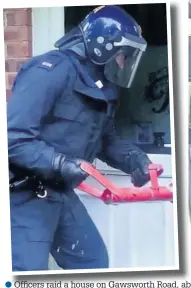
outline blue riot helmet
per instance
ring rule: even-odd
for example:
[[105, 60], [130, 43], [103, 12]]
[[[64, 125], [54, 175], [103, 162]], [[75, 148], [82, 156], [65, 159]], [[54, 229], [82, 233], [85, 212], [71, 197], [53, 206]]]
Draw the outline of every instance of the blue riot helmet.
[[146, 49], [147, 43], [142, 36], [141, 28], [133, 18], [120, 7], [107, 5], [108, 6], [101, 6], [95, 9], [89, 14], [86, 17], [79, 25], [85, 45], [87, 55], [92, 62], [97, 65], [104, 65], [104, 72], [107, 79], [119, 86], [129, 88], [132, 83], [143, 53]]

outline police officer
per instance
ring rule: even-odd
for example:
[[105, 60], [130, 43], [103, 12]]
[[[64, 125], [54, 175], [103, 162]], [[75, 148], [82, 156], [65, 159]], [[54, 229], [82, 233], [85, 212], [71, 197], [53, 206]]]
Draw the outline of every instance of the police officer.
[[[54, 50], [39, 56], [33, 57], [23, 65], [14, 81], [11, 98], [7, 106], [8, 124], [8, 145], [10, 172], [14, 181], [22, 183], [22, 179], [30, 179], [23, 185], [19, 185], [10, 193], [11, 213], [12, 245], [12, 255], [13, 271], [24, 271], [47, 270], [49, 253], [51, 253], [58, 265], [64, 269], [80, 269], [107, 268], [109, 264], [107, 249], [96, 227], [85, 208], [73, 190], [89, 176], [79, 168], [82, 161], [92, 163], [96, 157], [110, 165], [131, 175], [132, 183], [137, 186], [141, 186], [149, 182], [148, 166], [151, 162], [144, 152], [116, 135], [114, 125], [115, 110], [119, 95], [119, 87], [130, 87], [143, 53], [147, 45], [141, 34], [141, 29], [134, 19], [120, 8], [115, 6], [101, 6], [93, 11], [74, 29], [56, 42]], [[43, 198], [35, 197], [39, 187], [34, 177], [38, 179], [47, 193], [47, 197]]]

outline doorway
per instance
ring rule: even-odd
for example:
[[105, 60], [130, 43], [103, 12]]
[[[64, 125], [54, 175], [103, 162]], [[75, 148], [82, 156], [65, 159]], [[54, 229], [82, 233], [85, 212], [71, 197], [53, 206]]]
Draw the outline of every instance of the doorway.
[[[143, 37], [146, 39], [148, 46], [147, 50], [142, 58], [140, 65], [131, 89], [121, 89], [120, 98], [116, 119], [116, 125], [117, 133], [123, 138], [127, 138], [132, 142], [141, 147], [146, 153], [163, 154], [170, 154], [171, 152], [170, 146], [171, 142], [170, 131], [170, 123], [169, 96], [167, 94], [161, 95], [160, 99], [147, 99], [146, 93], [149, 83], [149, 78], [152, 74], [162, 70], [168, 67], [167, 31], [166, 8], [166, 3], [155, 3], [153, 4], [140, 4], [118, 5], [121, 7], [132, 16], [134, 17], [141, 27], [143, 32]], [[66, 33], [74, 27], [79, 24], [84, 17], [97, 6], [77, 6], [73, 7], [65, 7], [65, 31]], [[160, 113], [155, 113], [153, 109], [160, 111]], [[162, 142], [160, 140], [162, 136]], [[158, 89], [163, 89], [159, 87]]]

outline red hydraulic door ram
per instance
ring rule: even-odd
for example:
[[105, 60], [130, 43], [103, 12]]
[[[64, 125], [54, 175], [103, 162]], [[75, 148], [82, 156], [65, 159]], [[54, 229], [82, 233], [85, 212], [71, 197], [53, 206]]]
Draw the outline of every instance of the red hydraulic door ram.
[[112, 183], [95, 168], [96, 167], [85, 162], [81, 163], [81, 169], [91, 176], [101, 184], [105, 188], [103, 191], [100, 189], [92, 186], [84, 182], [83, 182], [76, 188], [83, 191], [89, 194], [94, 197], [98, 198], [108, 204], [116, 204], [128, 202], [156, 201], [173, 201], [172, 184], [169, 185], [169, 187], [159, 186], [158, 181], [158, 177], [163, 171], [162, 165], [150, 164], [149, 166], [149, 170], [151, 185], [151, 187], [143, 187], [139, 188], [135, 187], [126, 187], [122, 188], [118, 187]]

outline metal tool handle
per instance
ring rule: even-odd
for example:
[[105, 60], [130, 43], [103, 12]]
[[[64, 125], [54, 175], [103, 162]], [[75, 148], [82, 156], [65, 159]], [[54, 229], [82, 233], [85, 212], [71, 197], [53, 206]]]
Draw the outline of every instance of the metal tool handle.
[[103, 186], [109, 190], [112, 194], [117, 195], [118, 195], [118, 187], [116, 186], [112, 183], [103, 175], [95, 168], [96, 167], [85, 162], [82, 162], [81, 167], [81, 169], [91, 176], [96, 180]]
[[164, 171], [162, 165], [158, 164], [150, 164], [149, 167], [149, 172], [151, 184], [151, 186], [154, 190], [155, 191], [159, 191], [158, 176], [160, 176], [163, 172]]

